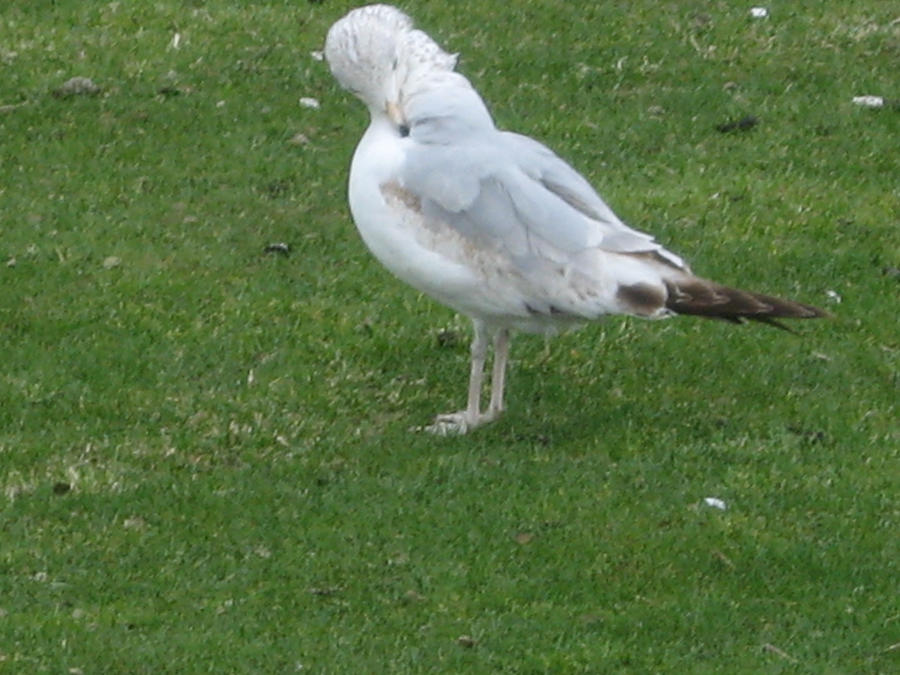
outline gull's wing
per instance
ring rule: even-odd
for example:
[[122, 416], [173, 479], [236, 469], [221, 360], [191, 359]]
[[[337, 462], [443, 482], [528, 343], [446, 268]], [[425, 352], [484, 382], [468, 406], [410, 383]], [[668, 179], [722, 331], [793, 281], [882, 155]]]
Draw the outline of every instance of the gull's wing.
[[403, 186], [418, 198], [426, 217], [438, 219], [478, 244], [504, 249], [513, 258], [523, 260], [538, 258], [564, 264], [571, 257], [591, 249], [613, 253], [650, 254], [681, 270], [687, 270], [682, 260], [656, 243], [651, 236], [628, 227], [613, 212], [582, 176], [545, 146], [525, 136], [483, 127], [461, 129], [458, 115], [418, 116], [410, 120], [410, 138], [401, 180]]

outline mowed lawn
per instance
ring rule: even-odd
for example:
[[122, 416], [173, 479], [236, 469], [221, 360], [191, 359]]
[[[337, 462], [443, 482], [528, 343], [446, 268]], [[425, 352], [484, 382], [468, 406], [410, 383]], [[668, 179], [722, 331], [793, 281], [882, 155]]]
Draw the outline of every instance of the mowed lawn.
[[[900, 383], [898, 379], [900, 259], [900, 16], [895, 2], [770, 1], [768, 18], [753, 19], [748, 2], [406, 2], [402, 7], [459, 60], [502, 126], [535, 136], [583, 171], [622, 218], [684, 256], [704, 277], [825, 307], [833, 319], [791, 324], [799, 334], [685, 318], [656, 323], [618, 318], [549, 340], [523, 335], [513, 342], [507, 416], [467, 437], [437, 438], [410, 430], [463, 405], [468, 367], [469, 323], [396, 281], [365, 251], [346, 209], [346, 169], [368, 117], [359, 102], [338, 89], [318, 54], [328, 27], [351, 7], [347, 2], [7, 0], [0, 5], [0, 673], [105, 673], [745, 672], [886, 673], [900, 670]], [[882, 109], [855, 105], [859, 95], [884, 96]], [[63, 86], [73, 77], [91, 78], [93, 93]]]

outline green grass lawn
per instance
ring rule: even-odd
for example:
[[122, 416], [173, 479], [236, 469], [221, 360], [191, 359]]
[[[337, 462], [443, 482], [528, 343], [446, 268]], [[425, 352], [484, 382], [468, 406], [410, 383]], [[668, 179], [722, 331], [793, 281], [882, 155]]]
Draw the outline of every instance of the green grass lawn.
[[[865, 93], [900, 99], [900, 27], [896, 4], [879, 0], [770, 2], [768, 19], [752, 20], [747, 2], [407, 2], [403, 8], [452, 52], [503, 126], [540, 138], [584, 172], [626, 222], [654, 233], [705, 277], [826, 307], [836, 318], [795, 325], [801, 335], [687, 319], [653, 323], [618, 318], [549, 341], [529, 336], [514, 341], [507, 417], [464, 438], [436, 438], [408, 430], [463, 404], [468, 366], [468, 323], [396, 281], [367, 253], [349, 218], [345, 189], [349, 159], [368, 117], [310, 53], [321, 48], [327, 28], [352, 5], [344, 2], [6, 0], [0, 7], [0, 672], [99, 673], [749, 672], [884, 673], [900, 670], [900, 469], [898, 284], [900, 280], [900, 115], [896, 108], [865, 109], [851, 102]], [[96, 95], [63, 96], [58, 88], [74, 76], [90, 77], [102, 90]], [[722, 133], [715, 126], [752, 115], [760, 122], [751, 130]], [[290, 256], [264, 252], [275, 241], [290, 244]], [[707, 506], [705, 497], [723, 499], [728, 510]]]

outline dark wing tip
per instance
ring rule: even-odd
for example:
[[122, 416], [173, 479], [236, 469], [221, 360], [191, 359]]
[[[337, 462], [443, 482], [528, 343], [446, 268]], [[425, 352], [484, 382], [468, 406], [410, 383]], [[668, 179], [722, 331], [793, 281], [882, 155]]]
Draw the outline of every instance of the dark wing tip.
[[763, 294], [727, 287], [698, 277], [691, 277], [666, 282], [667, 293], [666, 308], [676, 313], [728, 320], [739, 323], [745, 320], [760, 322], [792, 332], [788, 327], [781, 323], [778, 319], [807, 319], [832, 317], [827, 311], [814, 306]]

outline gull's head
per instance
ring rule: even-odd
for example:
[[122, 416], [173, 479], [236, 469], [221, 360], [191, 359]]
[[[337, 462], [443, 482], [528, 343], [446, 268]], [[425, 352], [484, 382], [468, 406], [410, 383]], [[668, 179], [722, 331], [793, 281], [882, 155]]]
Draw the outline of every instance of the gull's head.
[[360, 98], [374, 114], [386, 114], [395, 119], [401, 114], [404, 92], [419, 76], [433, 70], [451, 70], [455, 67], [456, 57], [445, 52], [425, 33], [414, 29], [412, 21], [407, 15], [392, 6], [380, 4], [354, 9], [333, 25], [327, 33], [324, 53], [332, 73], [341, 86]]

